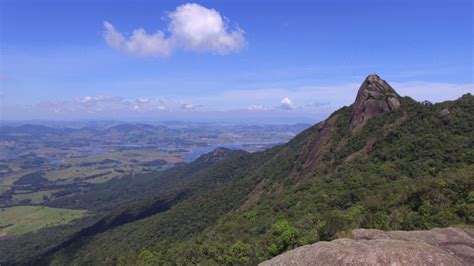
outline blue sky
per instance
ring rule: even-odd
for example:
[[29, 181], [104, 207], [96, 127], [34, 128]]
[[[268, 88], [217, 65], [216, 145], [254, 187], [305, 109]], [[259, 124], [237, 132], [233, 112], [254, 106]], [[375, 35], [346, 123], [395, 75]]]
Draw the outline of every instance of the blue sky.
[[378, 73], [403, 95], [408, 95], [418, 100], [428, 99], [434, 101], [454, 99], [467, 92], [474, 93], [473, 76], [473, 1], [450, 0], [438, 1], [242, 1], [47, 1], [1, 0], [0, 5], [0, 86], [0, 119], [153, 119], [160, 120], [183, 119], [197, 120], [230, 119], [241, 121], [294, 122], [323, 120], [330, 112], [353, 101], [359, 85], [369, 73]]

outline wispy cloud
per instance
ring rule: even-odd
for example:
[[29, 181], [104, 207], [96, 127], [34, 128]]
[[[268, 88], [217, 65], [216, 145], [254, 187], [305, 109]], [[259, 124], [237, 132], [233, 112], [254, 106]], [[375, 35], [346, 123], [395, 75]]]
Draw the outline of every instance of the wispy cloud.
[[167, 36], [164, 31], [159, 30], [154, 33], [149, 34], [142, 28], [135, 29], [129, 37], [125, 37], [122, 33], [116, 30], [112, 23], [104, 21], [105, 30], [103, 34], [104, 38], [110, 47], [127, 53], [136, 56], [154, 56], [165, 57], [171, 55], [174, 50], [181, 49], [197, 52], [210, 52], [220, 54], [225, 54], [237, 51], [243, 48], [246, 43], [243, 30], [238, 27], [230, 30], [226, 18], [222, 17], [219, 12], [214, 9], [210, 9], [195, 3], [189, 3], [178, 6], [174, 11], [167, 13], [168, 25], [167, 30], [169, 34]]
[[180, 105], [180, 109], [182, 110], [189, 111], [193, 111], [199, 109], [197, 108], [201, 108], [205, 106], [201, 104], [199, 104], [195, 105], [197, 104], [187, 103], [181, 103]]
[[[108, 117], [124, 117], [140, 115], [146, 115], [164, 117], [168, 115], [177, 114], [189, 115], [199, 113], [203, 114], [240, 112], [244, 111], [248, 114], [264, 113], [278, 117], [283, 115], [284, 117], [307, 115], [312, 117], [316, 120], [325, 118], [329, 114], [342, 106], [351, 104], [354, 100], [360, 84], [352, 83], [323, 86], [308, 86], [296, 88], [276, 88], [244, 89], [232, 90], [210, 95], [192, 96], [184, 99], [180, 96], [172, 97], [138, 97], [134, 99], [127, 99], [119, 96], [101, 95], [87, 95], [70, 100], [56, 101], [43, 101], [35, 105], [21, 106], [5, 106], [4, 111], [5, 115], [17, 116], [21, 114], [25, 116], [41, 116], [46, 117], [61, 116], [68, 117], [68, 115], [79, 117], [90, 115]], [[390, 84], [403, 96], [409, 96], [419, 101], [428, 100], [434, 102], [456, 99], [466, 93], [474, 93], [474, 84], [457, 84], [414, 81], [412, 82], [394, 82]]]
[[114, 26], [105, 20], [104, 25], [105, 28], [104, 37], [109, 46], [117, 50], [121, 50], [133, 55], [140, 56], [167, 56], [171, 54], [172, 50], [172, 41], [165, 38], [164, 34], [161, 30], [153, 34], [147, 34], [144, 29], [140, 28], [133, 31], [132, 35], [127, 39], [119, 32], [115, 30]]
[[251, 111], [264, 111], [279, 110], [283, 110], [288, 111], [293, 110], [297, 108], [296, 104], [288, 97], [285, 97], [281, 100], [279, 105], [273, 105], [257, 104], [253, 104], [248, 106], [247, 109]]
[[253, 111], [268, 111], [276, 109], [273, 106], [269, 105], [256, 104], [252, 104], [247, 107], [248, 110]]

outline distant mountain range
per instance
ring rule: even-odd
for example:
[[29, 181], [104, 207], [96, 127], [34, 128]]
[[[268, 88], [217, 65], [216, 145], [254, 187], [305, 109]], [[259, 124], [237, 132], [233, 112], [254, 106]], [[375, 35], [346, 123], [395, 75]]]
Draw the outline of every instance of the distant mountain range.
[[[0, 242], [0, 263], [50, 264], [55, 265], [79, 264], [84, 265], [113, 264], [153, 264], [252, 265], [299, 246], [346, 236], [355, 228], [369, 228], [387, 230], [412, 230], [474, 223], [474, 96], [467, 94], [457, 100], [433, 104], [417, 102], [408, 97], [400, 97], [388, 83], [376, 75], [369, 75], [359, 89], [355, 102], [336, 111], [325, 120], [307, 129], [285, 144], [260, 152], [251, 153], [221, 148], [202, 156], [193, 162], [154, 174], [140, 175], [104, 183], [87, 192], [49, 202], [48, 206], [88, 210], [94, 214], [72, 224], [49, 228], [10, 240], [6, 245]], [[117, 131], [130, 133], [128, 125], [108, 129], [107, 135]]]
[[138, 143], [155, 144], [159, 142], [160, 144], [173, 143], [178, 140], [199, 143], [204, 136], [208, 141], [214, 138], [216, 143], [220, 142], [219, 135], [226, 134], [231, 134], [243, 138], [248, 137], [257, 139], [261, 136], [268, 137], [272, 135], [276, 138], [272, 141], [280, 141], [288, 138], [288, 134], [294, 134], [308, 128], [309, 124], [277, 125], [260, 125], [226, 124], [222, 125], [205, 123], [190, 123], [178, 122], [167, 124], [124, 123], [105, 123], [89, 122], [78, 128], [74, 127], [67, 127], [67, 121], [63, 126], [55, 126], [39, 124], [16, 124], [6, 123], [0, 124], [0, 141], [14, 141], [23, 142], [47, 140], [49, 144], [54, 145], [55, 144], [59, 145], [70, 144], [74, 142], [83, 146], [85, 142], [98, 143], [96, 142], [127, 143]]

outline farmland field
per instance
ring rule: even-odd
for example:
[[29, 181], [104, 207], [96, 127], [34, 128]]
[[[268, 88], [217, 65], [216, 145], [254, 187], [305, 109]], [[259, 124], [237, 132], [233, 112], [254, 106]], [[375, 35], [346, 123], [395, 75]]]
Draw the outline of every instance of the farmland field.
[[34, 192], [30, 193], [18, 194], [13, 195], [13, 199], [19, 201], [31, 199], [31, 203], [40, 203], [44, 201], [44, 197], [52, 198], [52, 193], [59, 191], [60, 190], [51, 190], [49, 191], [42, 191]]
[[74, 210], [57, 208], [53, 208], [42, 206], [18, 206], [14, 207], [4, 208], [0, 209], [0, 234], [4, 233], [17, 236], [25, 233], [32, 232], [42, 228], [66, 224], [74, 220], [85, 216], [87, 211], [83, 210]]

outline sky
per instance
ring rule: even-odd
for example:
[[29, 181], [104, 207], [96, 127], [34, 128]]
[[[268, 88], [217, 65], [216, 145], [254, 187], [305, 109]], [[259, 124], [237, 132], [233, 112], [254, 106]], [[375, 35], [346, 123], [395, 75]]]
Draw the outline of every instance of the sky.
[[137, 1], [87, 0], [53, 1], [0, 0], [0, 120], [7, 120], [179, 120], [281, 123], [318, 122], [339, 108], [352, 103], [359, 87], [368, 74], [377, 73], [401, 94], [419, 100], [439, 101], [456, 99], [465, 93], [474, 93], [473, 76], [473, 5], [471, 0], [406, 0], [370, 1], [366, 0], [304, 1]]

